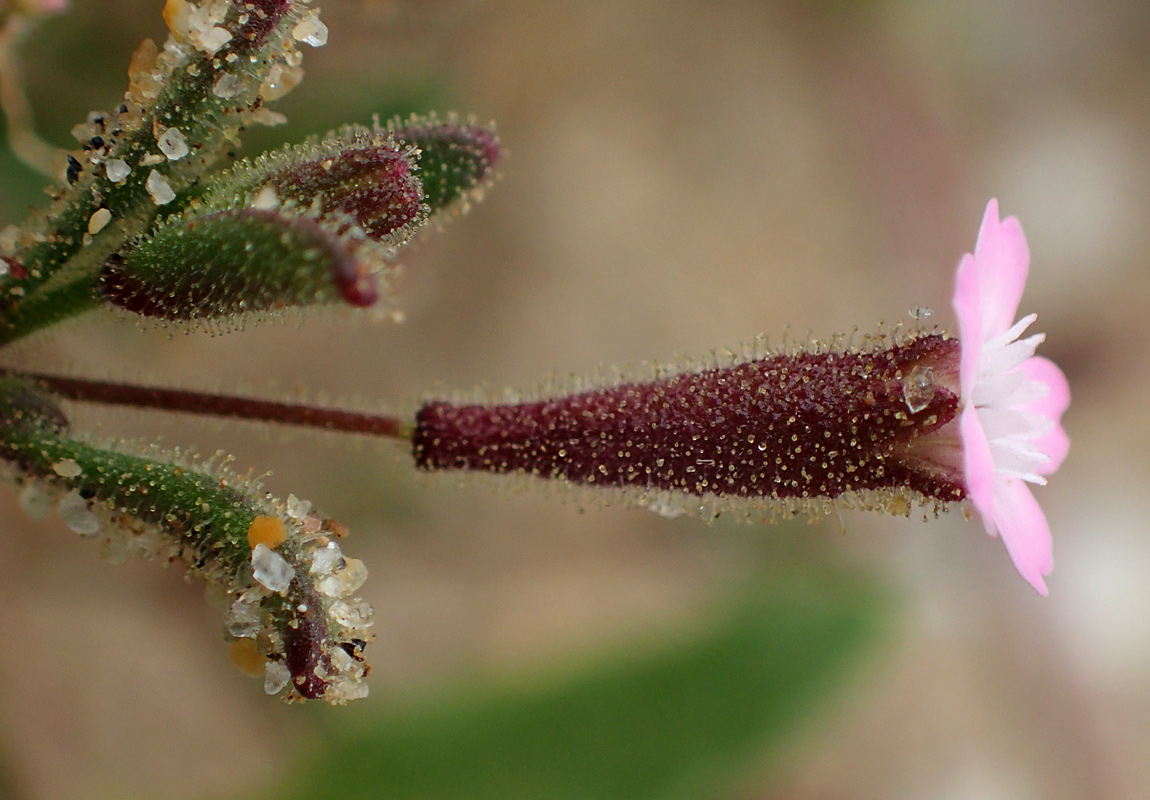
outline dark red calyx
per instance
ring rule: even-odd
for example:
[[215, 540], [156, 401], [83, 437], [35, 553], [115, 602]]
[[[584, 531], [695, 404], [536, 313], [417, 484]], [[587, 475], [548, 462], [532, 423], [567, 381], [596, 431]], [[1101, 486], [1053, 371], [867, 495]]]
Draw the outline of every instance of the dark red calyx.
[[902, 487], [945, 502], [963, 497], [960, 477], [900, 457], [915, 438], [941, 428], [955, 417], [959, 398], [941, 379], [907, 393], [908, 377], [921, 378], [923, 365], [957, 370], [958, 342], [929, 334], [881, 351], [783, 354], [726, 368], [715, 368], [648, 383], [630, 383], [548, 400], [510, 405], [457, 405], [441, 402], [428, 403], [417, 414], [412, 450], [419, 467], [430, 470], [474, 470], [501, 473], [519, 472], [591, 485], [674, 491], [697, 496], [798, 498], [839, 496], [845, 492]]
[[392, 145], [382, 144], [347, 149], [337, 156], [309, 161], [294, 165], [276, 177], [272, 184], [281, 200], [292, 200], [307, 208], [318, 201], [320, 214], [342, 212], [350, 215], [371, 238], [381, 240], [417, 220], [420, 214], [421, 194], [418, 181], [413, 177], [409, 160]]

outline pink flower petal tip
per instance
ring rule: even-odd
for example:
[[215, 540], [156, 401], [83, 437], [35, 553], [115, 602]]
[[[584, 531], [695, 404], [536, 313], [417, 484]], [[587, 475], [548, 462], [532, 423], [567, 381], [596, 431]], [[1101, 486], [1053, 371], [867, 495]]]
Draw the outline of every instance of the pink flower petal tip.
[[62, 13], [68, 9], [69, 5], [69, 0], [16, 0], [14, 7], [17, 13], [21, 13], [32, 16], [58, 14]]
[[1045, 517], [1027, 483], [1045, 484], [1045, 476], [1056, 471], [1068, 453], [1070, 443], [1060, 420], [1070, 401], [1069, 387], [1063, 372], [1052, 362], [1033, 353], [1045, 336], [1040, 334], [1019, 338], [1034, 320], [1034, 314], [1015, 322], [1029, 267], [1029, 250], [1020, 224], [1014, 216], [1000, 221], [997, 201], [992, 199], [985, 210], [974, 253], [965, 255], [958, 266], [953, 302], [960, 333], [960, 433], [963, 445], [965, 490], [990, 535], [1000, 535], [1018, 572], [1041, 594], [1048, 594], [1044, 578], [1053, 567], [1051, 531]]

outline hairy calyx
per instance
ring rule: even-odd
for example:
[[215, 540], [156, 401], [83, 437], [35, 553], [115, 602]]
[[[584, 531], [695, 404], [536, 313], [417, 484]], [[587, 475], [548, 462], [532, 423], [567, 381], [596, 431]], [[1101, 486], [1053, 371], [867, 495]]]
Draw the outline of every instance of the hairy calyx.
[[[886, 490], [905, 491], [913, 499], [942, 504], [963, 498], [962, 473], [949, 459], [934, 457], [959, 406], [952, 376], [957, 372], [958, 342], [930, 333], [885, 348], [845, 352], [785, 353], [732, 366], [687, 373], [649, 382], [627, 383], [545, 400], [503, 405], [428, 403], [417, 414], [412, 447], [417, 464], [424, 469], [524, 473], [581, 484], [677, 493], [698, 497], [779, 499], [836, 498], [844, 494]], [[919, 442], [930, 445], [919, 453]]]

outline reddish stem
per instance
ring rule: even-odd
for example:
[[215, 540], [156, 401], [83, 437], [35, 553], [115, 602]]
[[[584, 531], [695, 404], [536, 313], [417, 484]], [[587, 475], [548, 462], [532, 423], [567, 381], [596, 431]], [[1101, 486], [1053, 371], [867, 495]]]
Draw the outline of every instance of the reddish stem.
[[80, 378], [0, 370], [0, 374], [18, 374], [40, 383], [62, 398], [79, 401], [249, 420], [400, 439], [411, 439], [410, 427], [394, 417], [347, 410], [342, 410], [185, 390], [131, 385]]

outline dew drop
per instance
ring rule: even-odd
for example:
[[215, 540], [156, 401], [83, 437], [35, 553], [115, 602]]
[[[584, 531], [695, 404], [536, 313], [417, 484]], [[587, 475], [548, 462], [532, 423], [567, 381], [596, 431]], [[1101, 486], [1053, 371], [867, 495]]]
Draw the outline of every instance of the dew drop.
[[934, 398], [935, 392], [932, 367], [915, 366], [903, 381], [903, 396], [906, 404], [911, 413], [916, 413], [926, 408]]

